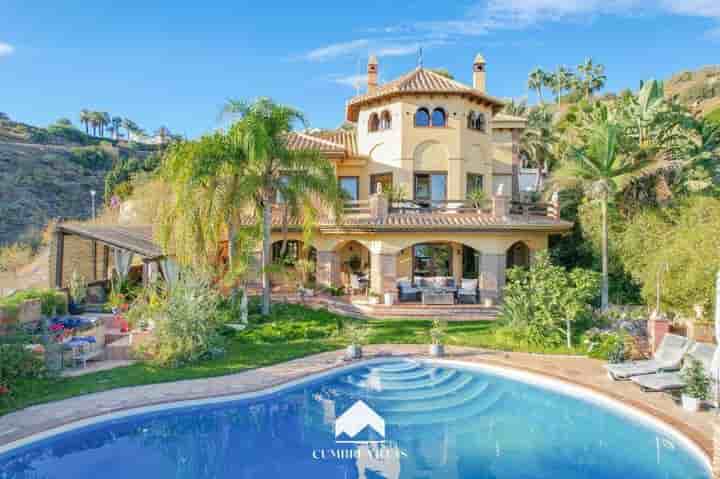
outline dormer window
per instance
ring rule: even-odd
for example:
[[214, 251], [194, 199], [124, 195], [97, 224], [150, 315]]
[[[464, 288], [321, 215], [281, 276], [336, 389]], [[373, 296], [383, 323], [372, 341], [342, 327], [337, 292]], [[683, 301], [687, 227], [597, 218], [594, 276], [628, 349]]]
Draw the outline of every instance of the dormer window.
[[381, 113], [380, 120], [380, 129], [383, 130], [391, 129], [392, 124], [392, 120], [390, 112], [386, 110], [385, 110]]
[[416, 127], [430, 127], [430, 114], [428, 109], [423, 107], [418, 109], [415, 114], [414, 123]]
[[377, 132], [380, 127], [380, 119], [377, 113], [372, 113], [370, 116], [368, 123], [368, 131], [371, 132]]
[[468, 115], [468, 129], [476, 130], [482, 132], [486, 132], [486, 121], [484, 113], [472, 111], [470, 111]]
[[441, 108], [435, 108], [432, 113], [432, 127], [446, 127], [446, 119], [447, 119], [445, 110]]

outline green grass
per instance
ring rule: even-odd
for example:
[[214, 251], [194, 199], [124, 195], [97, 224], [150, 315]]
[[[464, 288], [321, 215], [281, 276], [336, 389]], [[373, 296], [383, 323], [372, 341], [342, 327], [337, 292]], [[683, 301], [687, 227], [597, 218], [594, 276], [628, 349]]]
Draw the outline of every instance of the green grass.
[[[73, 378], [57, 378], [27, 381], [14, 387], [12, 396], [0, 401], [0, 415], [36, 404], [122, 387], [219, 376], [279, 363], [318, 353], [342, 348], [348, 342], [343, 338], [340, 325], [345, 318], [324, 310], [316, 311], [293, 305], [276, 305], [270, 318], [264, 320], [257, 316], [251, 316], [252, 328], [229, 338], [226, 353], [223, 357], [175, 369], [160, 367], [145, 362]], [[532, 347], [518, 340], [504, 328], [493, 322], [450, 322], [448, 330], [447, 344], [497, 349], [508, 351], [528, 351], [553, 354], [581, 353], [580, 349], [555, 348], [551, 349]], [[368, 344], [427, 344], [429, 340], [428, 331], [432, 323], [427, 320], [369, 320]]]
[[708, 114], [706, 117], [708, 120], [713, 121], [717, 123], [720, 123], [720, 108], [718, 108]]

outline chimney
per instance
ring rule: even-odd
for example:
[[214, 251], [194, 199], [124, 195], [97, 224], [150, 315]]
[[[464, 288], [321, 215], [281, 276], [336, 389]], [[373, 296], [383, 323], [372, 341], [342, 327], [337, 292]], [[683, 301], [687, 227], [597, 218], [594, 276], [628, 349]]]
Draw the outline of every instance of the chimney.
[[369, 58], [367, 68], [367, 89], [368, 93], [373, 92], [377, 88], [378, 84], [378, 61], [376, 55], [371, 55]]
[[477, 89], [483, 93], [486, 93], [486, 76], [485, 67], [486, 63], [484, 58], [481, 54], [477, 54], [474, 61], [473, 66], [473, 88]]

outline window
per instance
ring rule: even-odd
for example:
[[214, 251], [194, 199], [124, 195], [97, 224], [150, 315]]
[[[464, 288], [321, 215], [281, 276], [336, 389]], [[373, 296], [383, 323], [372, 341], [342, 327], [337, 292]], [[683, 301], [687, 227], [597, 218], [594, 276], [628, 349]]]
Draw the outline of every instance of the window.
[[347, 195], [349, 200], [353, 201], [357, 201], [359, 198], [359, 177], [340, 177], [339, 180], [341, 188]]
[[300, 247], [300, 242], [296, 240], [288, 240], [284, 254], [283, 256], [282, 251], [283, 241], [278, 241], [272, 244], [272, 261], [277, 262], [281, 261], [287, 264], [294, 264], [299, 259]]
[[430, 114], [428, 108], [420, 108], [416, 111], [415, 118], [415, 127], [426, 127], [430, 126]]
[[470, 197], [473, 192], [479, 190], [483, 190], [483, 175], [473, 174], [467, 174], [466, 191], [466, 197]]
[[486, 132], [486, 124], [485, 115], [480, 112], [470, 111], [468, 115], [468, 129], [477, 130], [477, 131]]
[[440, 108], [436, 108], [432, 114], [432, 127], [446, 127], [446, 114], [444, 109]]
[[386, 111], [383, 111], [380, 117], [380, 129], [383, 130], [390, 129], [392, 125], [392, 120], [391, 115], [389, 111], [385, 110]]
[[416, 200], [429, 201], [441, 201], [446, 200], [447, 182], [447, 177], [445, 173], [419, 173], [415, 175], [415, 181], [414, 196]]
[[380, 125], [380, 121], [378, 116], [377, 113], [372, 113], [370, 116], [368, 126], [368, 130], [369, 132], [373, 132], [378, 131]]
[[453, 252], [450, 244], [418, 244], [413, 247], [413, 277], [433, 277], [435, 276], [448, 277], [452, 276], [452, 256]]
[[393, 185], [393, 178], [392, 173], [382, 173], [378, 174], [371, 175], [370, 184], [370, 193], [373, 194], [378, 193], [377, 189], [378, 183], [381, 185], [381, 192], [387, 192], [391, 190]]
[[[277, 204], [281, 204], [285, 203], [285, 200], [280, 190], [276, 190], [276, 196], [275, 200]], [[289, 183], [289, 179], [286, 175], [282, 175], [279, 180], [279, 183], [284, 186], [285, 186]]]
[[470, 279], [478, 279], [480, 271], [480, 252], [463, 244], [462, 255], [463, 253], [463, 278]]

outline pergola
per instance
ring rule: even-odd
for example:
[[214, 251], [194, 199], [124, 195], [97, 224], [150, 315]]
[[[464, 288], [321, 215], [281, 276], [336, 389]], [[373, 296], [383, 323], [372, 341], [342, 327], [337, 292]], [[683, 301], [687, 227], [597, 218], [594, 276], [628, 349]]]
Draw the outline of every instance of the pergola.
[[79, 271], [89, 281], [108, 280], [111, 256], [113, 256], [113, 264], [117, 267], [118, 258], [126, 258], [128, 268], [133, 255], [139, 256], [143, 263], [143, 281], [148, 282], [151, 265], [160, 263], [165, 257], [161, 248], [153, 239], [153, 226], [135, 226], [92, 224], [58, 224], [55, 229], [54, 248], [54, 256], [51, 256], [51, 269], [50, 279], [51, 285], [60, 288], [64, 287], [72, 271]]

